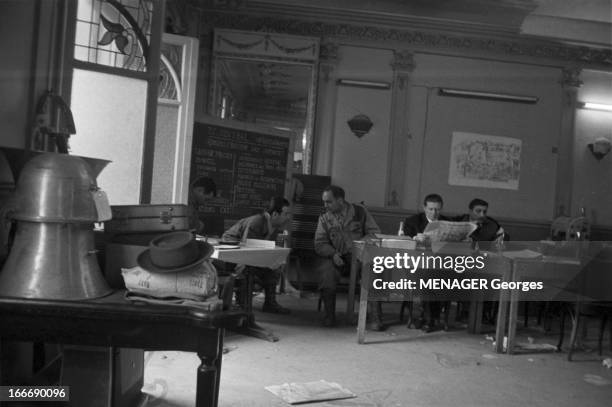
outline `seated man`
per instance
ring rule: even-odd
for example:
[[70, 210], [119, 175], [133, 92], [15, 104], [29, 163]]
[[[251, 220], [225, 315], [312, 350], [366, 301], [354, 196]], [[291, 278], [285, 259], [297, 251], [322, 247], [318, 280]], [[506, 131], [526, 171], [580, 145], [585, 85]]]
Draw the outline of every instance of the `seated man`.
[[[353, 241], [380, 232], [379, 227], [364, 206], [345, 202], [345, 191], [340, 187], [332, 185], [324, 189], [322, 198], [326, 212], [319, 216], [314, 242], [314, 248], [317, 255], [325, 259], [321, 269], [321, 273], [319, 287], [325, 310], [325, 317], [323, 323], [326, 327], [335, 325], [335, 308], [337, 283], [339, 282], [341, 275], [348, 275], [350, 271]], [[380, 302], [368, 308], [374, 308], [370, 314], [372, 321], [368, 324], [368, 328], [374, 330], [382, 330], [382, 324], [380, 318]]]
[[[188, 201], [188, 210], [189, 228], [195, 231], [197, 234], [202, 235], [206, 233], [204, 223], [200, 217], [200, 210], [205, 207], [209, 200], [215, 197], [217, 193], [217, 189], [216, 185], [212, 179], [208, 177], [200, 177], [191, 183]], [[207, 225], [209, 229], [211, 225]]]
[[500, 242], [509, 238], [497, 221], [487, 215], [489, 203], [481, 199], [475, 198], [469, 204], [469, 213], [458, 217], [452, 220], [459, 221], [464, 221], [475, 222], [479, 227], [469, 236], [475, 241], [495, 241]]
[[[440, 214], [443, 207], [443, 201], [441, 196], [437, 194], [429, 194], [424, 199], [423, 208], [423, 212], [404, 219], [404, 234], [420, 242], [426, 241], [427, 237], [423, 233], [428, 224], [433, 221], [442, 220], [449, 220]], [[414, 324], [417, 329], [420, 328], [426, 332], [432, 332], [439, 323], [441, 308], [444, 306], [448, 307], [448, 303], [437, 301], [423, 301], [419, 318]], [[424, 314], [428, 310], [428, 321], [425, 321]], [[413, 321], [409, 321], [409, 327]]]
[[[497, 221], [487, 215], [489, 205], [488, 202], [478, 198], [476, 198], [469, 202], [469, 213], [454, 218], [455, 221], [467, 221], [476, 223], [479, 227], [469, 237], [475, 242], [494, 242], [499, 243], [509, 239], [509, 237]], [[485, 301], [483, 305], [483, 322], [493, 324], [496, 316], [496, 303], [492, 301]], [[467, 318], [467, 307], [463, 307], [464, 310], [460, 318]]]
[[[275, 197], [270, 200], [268, 208], [262, 212], [240, 220], [229, 229], [222, 236], [222, 241], [243, 241], [248, 238], [255, 239], [275, 240], [277, 235], [289, 226], [290, 220], [290, 204], [288, 200], [282, 197]], [[265, 268], [248, 266], [247, 271], [254, 273], [254, 276], [260, 280], [264, 289], [265, 298], [262, 310], [264, 312], [288, 314], [290, 311], [282, 306], [276, 302], [276, 286], [278, 282], [279, 275], [278, 271]], [[243, 265], [237, 265], [237, 270], [245, 269]]]

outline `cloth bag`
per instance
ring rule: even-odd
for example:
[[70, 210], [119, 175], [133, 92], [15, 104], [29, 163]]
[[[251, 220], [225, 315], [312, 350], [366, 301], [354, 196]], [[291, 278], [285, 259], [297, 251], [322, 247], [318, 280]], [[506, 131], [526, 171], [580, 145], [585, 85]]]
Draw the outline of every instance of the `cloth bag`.
[[131, 268], [122, 268], [122, 274], [126, 288], [129, 292], [162, 299], [168, 298], [181, 299], [185, 299], [197, 301], [204, 301], [214, 296], [217, 297], [218, 285], [217, 272], [211, 260], [207, 259], [197, 266], [184, 271], [165, 273], [161, 273], [149, 271], [139, 266]]

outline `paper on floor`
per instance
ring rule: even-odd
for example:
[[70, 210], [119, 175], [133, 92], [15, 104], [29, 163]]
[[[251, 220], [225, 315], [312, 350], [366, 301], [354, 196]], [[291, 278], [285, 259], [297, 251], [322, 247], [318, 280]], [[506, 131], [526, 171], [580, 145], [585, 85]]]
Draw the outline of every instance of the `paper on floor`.
[[352, 398], [357, 396], [349, 390], [344, 388], [337, 383], [329, 382], [325, 380], [319, 380], [319, 381], [303, 383], [287, 383], [280, 385], [271, 385], [264, 388], [290, 404], [296, 404], [309, 402], [333, 400]]

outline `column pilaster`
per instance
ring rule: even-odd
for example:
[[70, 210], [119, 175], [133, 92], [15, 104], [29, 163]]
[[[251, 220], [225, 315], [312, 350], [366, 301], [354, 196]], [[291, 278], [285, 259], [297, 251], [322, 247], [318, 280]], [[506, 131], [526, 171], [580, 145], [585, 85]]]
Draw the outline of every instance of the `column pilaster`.
[[415, 67], [414, 54], [407, 50], [396, 50], [391, 65], [393, 72], [392, 94], [389, 137], [389, 156], [387, 170], [387, 183], [385, 191], [385, 206], [394, 207], [403, 207], [401, 200], [403, 192], [407, 154], [409, 146], [409, 111], [411, 80], [412, 73]]
[[572, 215], [572, 201], [574, 166], [573, 165], [573, 157], [575, 130], [575, 119], [577, 104], [577, 96], [578, 90], [582, 83], [580, 79], [581, 68], [577, 67], [567, 67], [562, 70], [559, 83], [562, 89], [562, 94], [561, 117], [557, 167], [556, 191], [555, 194], [555, 216], [566, 215]]
[[319, 175], [329, 175], [331, 172], [333, 156], [334, 128], [336, 102], [337, 96], [336, 75], [339, 58], [338, 53], [339, 48], [338, 44], [330, 41], [322, 41], [320, 46], [319, 69], [316, 100], [316, 116], [314, 138], [315, 136], [311, 173]]

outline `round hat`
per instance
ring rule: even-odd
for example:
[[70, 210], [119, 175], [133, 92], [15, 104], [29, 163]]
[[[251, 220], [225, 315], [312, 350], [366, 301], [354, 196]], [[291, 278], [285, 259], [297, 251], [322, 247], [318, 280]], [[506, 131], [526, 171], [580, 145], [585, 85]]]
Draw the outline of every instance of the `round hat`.
[[163, 234], [152, 239], [149, 244], [149, 248], [141, 253], [137, 258], [138, 265], [144, 269], [154, 272], [166, 273], [184, 271], [194, 267], [200, 264], [211, 256], [214, 250], [210, 244], [201, 241], [197, 241], [192, 233], [187, 231], [182, 231]]

